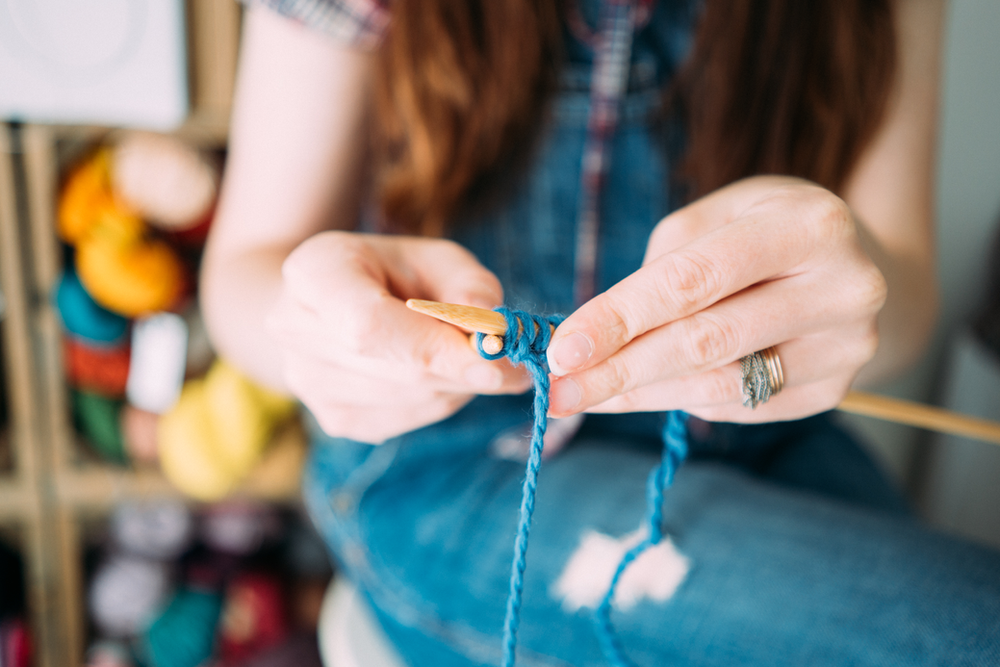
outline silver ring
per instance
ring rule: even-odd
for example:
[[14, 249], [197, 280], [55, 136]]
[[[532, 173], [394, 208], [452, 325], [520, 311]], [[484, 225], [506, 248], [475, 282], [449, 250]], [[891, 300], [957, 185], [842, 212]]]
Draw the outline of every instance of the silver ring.
[[752, 409], [766, 402], [773, 396], [780, 392], [784, 385], [783, 369], [775, 347], [773, 346], [743, 357], [740, 361], [741, 365], [743, 405]]

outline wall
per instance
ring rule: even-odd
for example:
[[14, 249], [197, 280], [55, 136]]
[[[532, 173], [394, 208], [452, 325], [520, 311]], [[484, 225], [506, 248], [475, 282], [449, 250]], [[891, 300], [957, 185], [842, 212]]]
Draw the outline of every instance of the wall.
[[[951, 0], [947, 11], [939, 149], [938, 200], [940, 280], [943, 296], [941, 318], [935, 341], [924, 363], [904, 378], [882, 389], [886, 394], [923, 401], [940, 401], [953, 366], [955, 340], [979, 303], [990, 248], [997, 233], [1000, 216], [1000, 3], [995, 0]], [[989, 496], [985, 489], [967, 488], [952, 471], [960, 459], [968, 467], [970, 455], [981, 461], [983, 466], [997, 465], [986, 455], [973, 453], [973, 443], [936, 439], [914, 429], [875, 422], [860, 418], [848, 418], [851, 424], [864, 431], [897, 479], [925, 505], [925, 512], [938, 523], [971, 535], [969, 529], [954, 526], [955, 515], [941, 510], [941, 503], [955, 506], [955, 494], [963, 495], [966, 511], [972, 506], [984, 516], [997, 515], [995, 503], [989, 510], [981, 506]], [[973, 409], [972, 405], [952, 405], [956, 410]], [[996, 470], [994, 487], [1000, 482], [1000, 469]]]

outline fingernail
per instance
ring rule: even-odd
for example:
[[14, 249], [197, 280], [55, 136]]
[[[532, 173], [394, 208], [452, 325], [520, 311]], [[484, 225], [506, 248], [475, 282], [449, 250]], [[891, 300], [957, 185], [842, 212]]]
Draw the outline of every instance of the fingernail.
[[503, 375], [502, 370], [492, 365], [484, 364], [477, 364], [469, 367], [464, 374], [466, 381], [470, 386], [478, 391], [494, 391], [500, 388], [503, 382]]
[[581, 368], [590, 358], [594, 350], [592, 342], [585, 336], [578, 332], [573, 332], [557, 340], [548, 350], [548, 360], [553, 374], [562, 375]]
[[582, 393], [578, 384], [572, 379], [567, 378], [556, 381], [551, 385], [550, 390], [549, 412], [552, 414], [563, 414], [571, 412], [580, 404], [582, 397]]

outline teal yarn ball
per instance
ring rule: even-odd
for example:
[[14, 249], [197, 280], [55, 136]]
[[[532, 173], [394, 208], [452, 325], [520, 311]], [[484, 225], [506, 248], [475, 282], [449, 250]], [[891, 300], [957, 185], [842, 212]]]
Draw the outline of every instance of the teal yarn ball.
[[125, 337], [128, 329], [128, 319], [107, 310], [96, 303], [83, 286], [74, 270], [68, 268], [61, 277], [54, 295], [55, 305], [59, 312], [65, 329], [74, 336], [103, 345], [111, 345], [118, 342]]
[[180, 588], [167, 607], [149, 628], [145, 635], [144, 647], [148, 664], [152, 667], [197, 667], [206, 661], [213, 653], [217, 625], [220, 619], [223, 603], [222, 596], [218, 593], [188, 588]]

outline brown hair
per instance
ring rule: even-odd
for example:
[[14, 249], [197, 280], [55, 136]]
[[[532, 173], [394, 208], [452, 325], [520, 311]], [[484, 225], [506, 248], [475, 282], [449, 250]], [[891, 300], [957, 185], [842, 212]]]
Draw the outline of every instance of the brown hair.
[[[693, 50], [667, 96], [669, 111], [679, 114], [685, 128], [686, 152], [677, 174], [692, 196], [703, 194], [747, 175], [777, 173], [805, 177], [837, 192], [881, 122], [896, 64], [892, 0], [708, 0], [697, 28]], [[376, 104], [378, 119], [374, 149], [378, 194], [384, 216], [395, 229], [439, 235], [458, 207], [483, 195], [498, 178], [526, 156], [538, 132], [559, 63], [562, 35], [558, 0], [394, 0], [391, 24], [380, 52]]]

